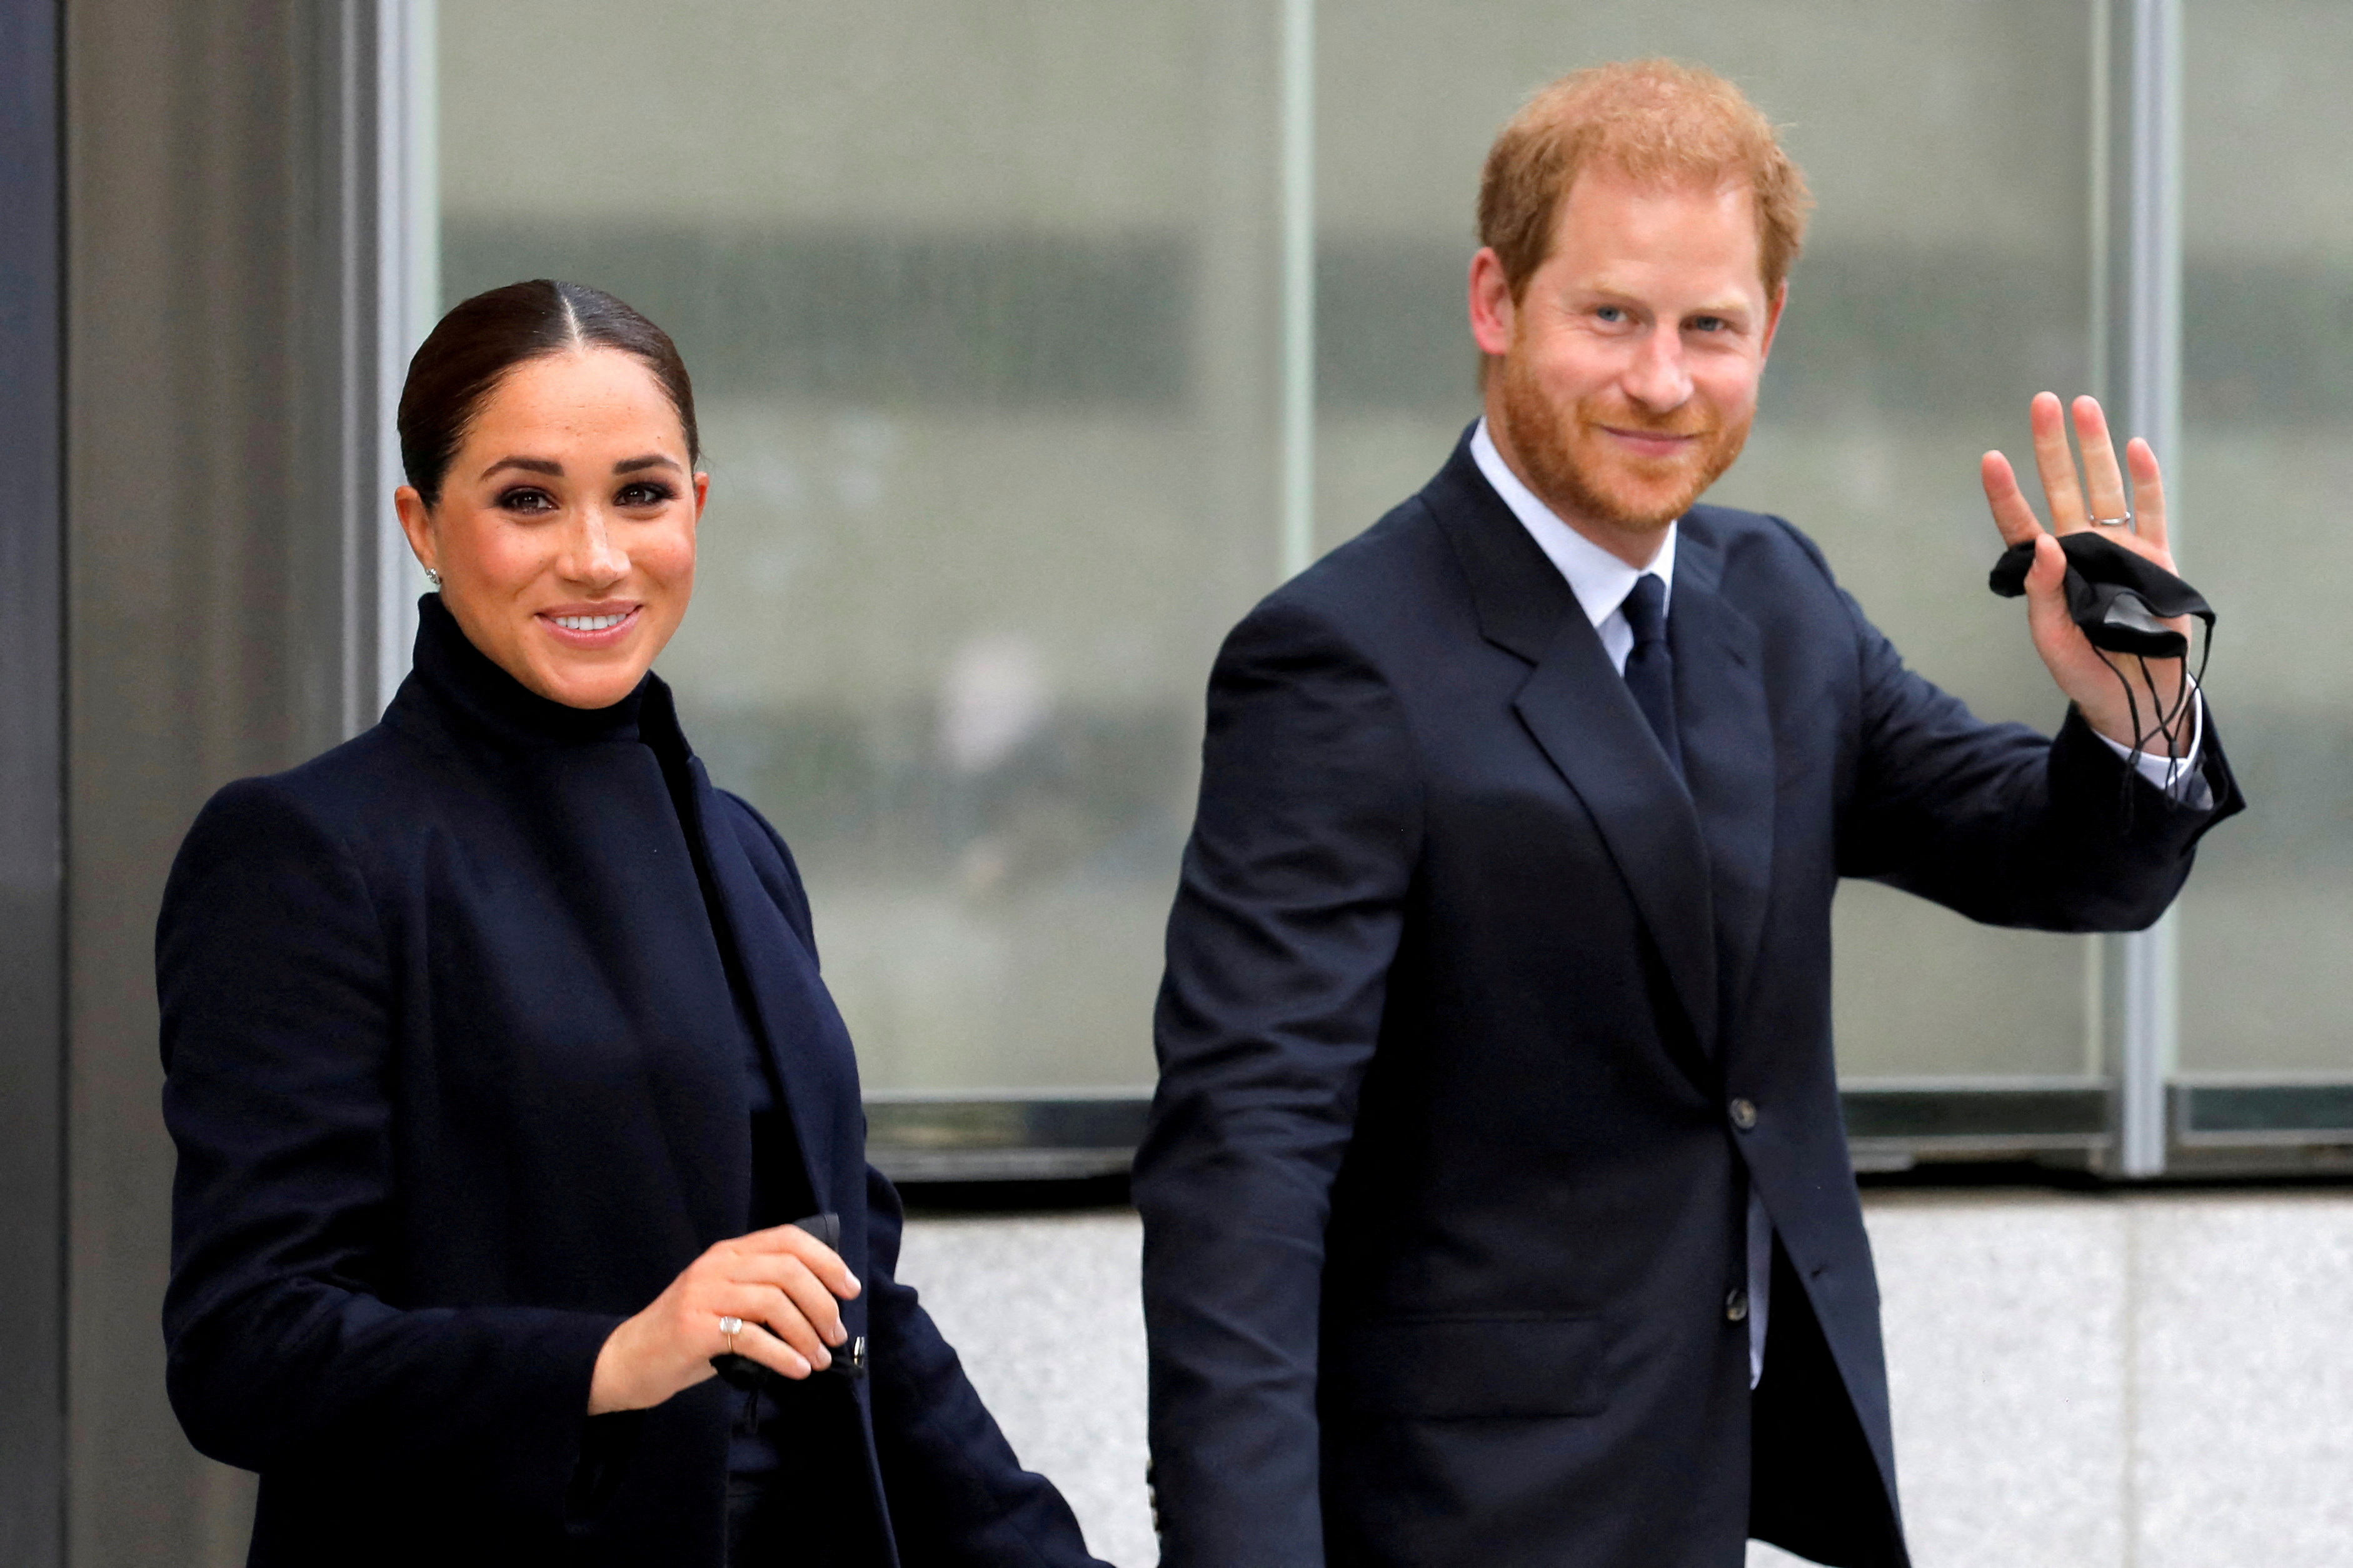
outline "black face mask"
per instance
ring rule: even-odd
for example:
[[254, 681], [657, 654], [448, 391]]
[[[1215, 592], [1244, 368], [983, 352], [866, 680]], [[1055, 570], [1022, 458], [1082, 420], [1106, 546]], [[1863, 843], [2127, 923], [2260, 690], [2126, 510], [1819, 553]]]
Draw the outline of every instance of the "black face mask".
[[[2135, 760], [2158, 731], [2170, 734], [2188, 711], [2193, 694], [2201, 683], [2216, 617], [2207, 601], [2185, 581], [2097, 531], [2081, 531], [2058, 537], [2068, 562], [2063, 586], [2071, 617], [2121, 681], [2136, 730]], [[2140, 708], [2130, 679], [2109, 653], [2149, 658], [2187, 658], [2189, 638], [2162, 623], [2183, 615], [2201, 619], [2206, 628], [2197, 675], [2185, 684], [2179, 702], [2167, 713], [2145, 666], [2141, 672], [2156, 731], [2140, 730]], [[2006, 597], [2022, 597], [2035, 552], [2031, 541], [2007, 549], [1989, 576], [1992, 592]]]
[[[2068, 562], [2063, 586], [2071, 616], [2094, 647], [2110, 652], [2152, 658], [2186, 658], [2189, 637], [2161, 624], [2164, 619], [2190, 615], [2204, 621], [2210, 644], [2216, 615], [2200, 595], [2186, 582], [2098, 532], [2078, 531], [2058, 537]], [[2022, 596], [2035, 549], [2031, 542], [2007, 549], [1989, 576], [1992, 592], [2006, 597]]]

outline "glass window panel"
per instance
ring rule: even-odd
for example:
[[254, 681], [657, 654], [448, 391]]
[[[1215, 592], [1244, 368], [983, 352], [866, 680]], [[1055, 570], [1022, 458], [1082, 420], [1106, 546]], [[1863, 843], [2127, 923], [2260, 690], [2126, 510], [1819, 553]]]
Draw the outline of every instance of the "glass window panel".
[[2353, 11], [2327, 0], [2217, 0], [2185, 9], [2184, 458], [2177, 496], [2182, 571], [2217, 605], [2220, 620], [2208, 686], [2252, 810], [2209, 838], [2179, 913], [2181, 1068], [2194, 1076], [2353, 1074], [2353, 1037], [2340, 982], [2353, 915], [2353, 660], [2333, 646], [2327, 631], [2353, 571], [2353, 531], [2344, 521], [2353, 461], [2345, 429], [2353, 409], [2353, 122], [2343, 111], [2344, 85], [2353, 69]]
[[[1319, 524], [1327, 545], [1359, 530], [1427, 479], [1479, 406], [1463, 300], [1477, 179], [1488, 141], [1527, 93], [1561, 71], [1607, 60], [1664, 53], [1730, 74], [1780, 123], [1820, 203], [1746, 455], [1709, 499], [1785, 514], [1821, 543], [1839, 575], [1915, 666], [1989, 716], [2055, 726], [2064, 708], [2028, 643], [2018, 610], [1982, 586], [1999, 545], [1977, 483], [1977, 456], [1990, 446], [2021, 454], [2029, 395], [2086, 385], [2090, 330], [2090, 12], [2029, 0], [1962, 6], [1915, 0], [1831, 12], [1797, 0], [1612, 5], [1498, 0], [1436, 6], [1391, 0], [1323, 10], [1319, 79]], [[1837, 902], [1837, 1030], [1848, 1076], [2083, 1074], [2097, 1068], [2085, 1003], [2090, 953], [2083, 940], [1991, 930], [1873, 884], [1847, 883]]]
[[694, 373], [712, 488], [694, 612], [659, 665], [717, 781], [752, 798], [794, 845], [811, 889], [828, 980], [853, 1028], [870, 1090], [1018, 1092], [1147, 1085], [1161, 931], [1193, 801], [1204, 678], [1221, 634], [1274, 579], [1273, 16], [1240, 0], [1118, 6], [1077, 0], [731, 0], [676, 7], [620, 0], [441, 0], [442, 273], [448, 300], [521, 277], [558, 275], [610, 288], [672, 331]]

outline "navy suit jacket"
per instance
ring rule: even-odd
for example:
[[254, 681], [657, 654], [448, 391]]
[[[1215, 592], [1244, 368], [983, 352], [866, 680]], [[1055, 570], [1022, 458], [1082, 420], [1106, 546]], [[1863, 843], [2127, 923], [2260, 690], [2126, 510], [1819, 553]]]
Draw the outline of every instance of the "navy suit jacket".
[[[1796, 529], [1778, 519], [1702, 506], [1682, 520], [1669, 625], [1688, 794], [1561, 576], [1477, 470], [1465, 444], [1424, 490], [1261, 604], [1229, 636], [1212, 674], [1199, 809], [1171, 921], [1155, 1037], [1162, 1075], [1134, 1188], [1144, 1216], [1155, 1479], [1168, 1568], [1364, 1564], [1632, 1568], [1739, 1563], [1750, 1531], [1830, 1563], [1903, 1562], [1874, 1277], [1843, 1132], [1831, 1038], [1831, 903], [1841, 876], [1877, 878], [1990, 923], [2076, 931], [2147, 926], [2182, 885], [2199, 833], [2240, 805], [2211, 723], [2203, 763], [2215, 809], [2172, 805], [2071, 714], [2056, 738], [1982, 721], [1902, 664]], [[1745, 1278], [1744, 1202], [1753, 1178], [1780, 1238], [1765, 1384], [1751, 1396], [1746, 1326], [1729, 1308]]]
[[[167, 1121], [178, 1149], [173, 1271], [164, 1313], [171, 1400], [199, 1450], [261, 1475], [254, 1563], [720, 1563], [729, 1432], [744, 1397], [713, 1378], [645, 1413], [586, 1418], [590, 1373], [605, 1338], [709, 1246], [747, 1229], [753, 1159], [744, 1071], [721, 942], [731, 942], [799, 1143], [814, 1208], [841, 1215], [841, 1252], [866, 1288], [843, 1314], [870, 1344], [870, 1379], [822, 1374], [786, 1392], [842, 1487], [786, 1475], [796, 1506], [823, 1515], [844, 1563], [1087, 1564], [1075, 1520], [1050, 1485], [1022, 1469], [897, 1268], [902, 1213], [891, 1186], [869, 1166], [852, 1046], [819, 976], [807, 896], [784, 842], [747, 804], [713, 789], [679, 732], [667, 689], [649, 676], [632, 723], [537, 699], [480, 656], [428, 595], [413, 673], [377, 727], [298, 769], [222, 789], [190, 830], [169, 880], [157, 938]], [[683, 835], [702, 838], [723, 916], [715, 930]], [[670, 803], [663, 761], [691, 769], [688, 821]]]

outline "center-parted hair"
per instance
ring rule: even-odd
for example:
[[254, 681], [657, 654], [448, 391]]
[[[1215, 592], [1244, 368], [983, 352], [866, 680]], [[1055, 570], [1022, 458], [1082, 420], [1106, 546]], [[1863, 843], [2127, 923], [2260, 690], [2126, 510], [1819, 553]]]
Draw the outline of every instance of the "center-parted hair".
[[437, 504], [446, 472], [484, 403], [505, 375], [525, 362], [561, 353], [608, 348], [634, 355], [648, 366], [679, 414], [692, 465], [701, 456], [691, 379], [677, 347], [663, 330], [622, 300], [597, 289], [575, 283], [534, 279], [476, 294], [448, 310], [410, 361], [397, 412], [396, 425], [405, 475], [428, 507]]
[[1540, 89], [1498, 134], [1486, 159], [1478, 202], [1478, 238], [1497, 254], [1515, 300], [1549, 252], [1558, 210], [1579, 173], [1600, 166], [1639, 182], [1713, 188], [1741, 184], [1753, 192], [1760, 237], [1760, 269], [1768, 298], [1778, 291], [1800, 251], [1810, 198], [1802, 174], [1782, 147], [1774, 127], [1731, 81], [1703, 68], [1656, 58], [1605, 65], [1573, 73]]

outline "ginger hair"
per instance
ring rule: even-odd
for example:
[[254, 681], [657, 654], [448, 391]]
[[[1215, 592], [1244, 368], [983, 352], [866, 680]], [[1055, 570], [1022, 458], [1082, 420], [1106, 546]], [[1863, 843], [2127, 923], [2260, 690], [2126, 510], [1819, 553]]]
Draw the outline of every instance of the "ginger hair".
[[1603, 167], [1639, 183], [1715, 189], [1744, 184], [1752, 191], [1760, 235], [1760, 270], [1768, 300], [1777, 296], [1800, 250], [1811, 198], [1801, 173], [1781, 145], [1776, 129], [1734, 83], [1713, 71], [1659, 58], [1597, 66], [1564, 77], [1539, 89], [1497, 135], [1486, 159], [1478, 200], [1478, 237], [1499, 258], [1515, 301], [1549, 253], [1558, 210], [1578, 175], [1588, 168]]

